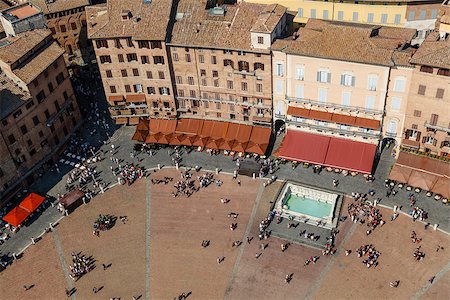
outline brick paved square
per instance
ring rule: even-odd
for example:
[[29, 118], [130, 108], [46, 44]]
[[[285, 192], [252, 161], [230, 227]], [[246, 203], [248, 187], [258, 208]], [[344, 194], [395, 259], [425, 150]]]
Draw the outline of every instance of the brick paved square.
[[[192, 292], [188, 299], [344, 299], [449, 299], [449, 235], [424, 226], [403, 215], [366, 236], [365, 226], [353, 224], [348, 220], [340, 224], [337, 239], [337, 255], [329, 257], [322, 256], [321, 252], [301, 245], [293, 244], [283, 253], [280, 248], [282, 240], [272, 237], [264, 241], [270, 245], [261, 251], [258, 236], [258, 224], [267, 214], [281, 183], [276, 182], [263, 189], [261, 181], [240, 176], [241, 186], [227, 174], [215, 176], [223, 181], [221, 188], [213, 184], [188, 197], [172, 197], [173, 183], [180, 179], [180, 172], [173, 169], [165, 169], [152, 173], [150, 178], [139, 180], [131, 186], [117, 186], [77, 209], [74, 213], [62, 219], [54, 232], [46, 235], [35, 245], [28, 248], [22, 257], [0, 274], [0, 299], [65, 299], [64, 288], [74, 285], [77, 299], [108, 299], [115, 296], [124, 299], [142, 295], [141, 299], [172, 299], [183, 292]], [[96, 268], [77, 281], [67, 281], [60, 259], [61, 254], [67, 266], [72, 251], [94, 256]], [[354, 249], [364, 244], [372, 244], [381, 252], [380, 265], [373, 269], [367, 269], [356, 256]], [[129, 221], [124, 224], [118, 220], [114, 227], [96, 237], [92, 235], [92, 223], [99, 214], [126, 215]], [[420, 244], [427, 257], [418, 263], [412, 257], [415, 246], [408, 237], [412, 229], [423, 239]], [[175, 181], [168, 184], [150, 185], [151, 178], [162, 178], [166, 176], [173, 177]], [[228, 226], [234, 221], [226, 215], [231, 212], [239, 213], [237, 230], [231, 231]], [[320, 256], [318, 263], [303, 267], [304, 260], [315, 255]], [[389, 288], [389, 281], [400, 280], [398, 289]], [[284, 282], [285, 274], [294, 274], [290, 285]], [[244, 242], [240, 247], [231, 247], [236, 239]], [[201, 247], [202, 240], [211, 240], [208, 248]], [[389, 219], [390, 211], [382, 209], [385, 220]], [[344, 256], [344, 249], [353, 249], [351, 256]], [[351, 199], [346, 199], [342, 207], [343, 216], [348, 203]], [[432, 286], [427, 281], [432, 275], [437, 277]], [[24, 291], [22, 285], [36, 285], [28, 291]], [[217, 264], [216, 257], [226, 257], [222, 264]], [[232, 199], [228, 204], [221, 203], [220, 198]], [[247, 232], [253, 239], [249, 245], [246, 241]], [[436, 245], [442, 245], [446, 249], [436, 252]], [[102, 288], [96, 295], [92, 291], [92, 287]], [[112, 264], [104, 271], [101, 264]], [[259, 259], [254, 258], [257, 252], [263, 252]], [[146, 240], [147, 229], [150, 233], [150, 240]], [[150, 260], [147, 266], [147, 254]], [[147, 279], [147, 267], [150, 275]]]

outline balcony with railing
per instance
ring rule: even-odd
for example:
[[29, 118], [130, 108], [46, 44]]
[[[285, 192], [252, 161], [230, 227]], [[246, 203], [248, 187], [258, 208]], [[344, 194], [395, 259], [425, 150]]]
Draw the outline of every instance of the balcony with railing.
[[381, 115], [383, 114], [383, 110], [371, 109], [362, 107], [350, 106], [343, 105], [339, 104], [324, 102], [322, 102], [314, 100], [302, 98], [290, 97], [286, 96], [286, 100], [291, 101], [298, 103], [307, 104], [313, 105], [321, 107], [332, 108], [341, 109], [347, 111], [354, 111], [368, 113], [376, 115]]
[[395, 138], [397, 137], [397, 133], [393, 132], [387, 132], [383, 133], [384, 137], [389, 138]]
[[56, 112], [49, 117], [47, 121], [47, 126], [50, 127], [60, 115], [68, 109], [74, 98], [74, 97], [73, 93], [63, 104], [60, 109], [60, 110]]
[[450, 133], [450, 128], [448, 127], [441, 126], [436, 124], [431, 124], [430, 122], [426, 121], [425, 122], [424, 126], [428, 129], [436, 130], [441, 131], [448, 133]]
[[379, 139], [380, 137], [380, 133], [376, 133], [359, 131], [352, 130], [340, 128], [332, 126], [323, 125], [310, 123], [308, 122], [302, 122], [294, 120], [290, 120], [286, 119], [284, 120], [289, 124], [293, 125], [323, 132], [324, 131], [332, 133], [343, 134], [348, 136], [363, 137], [361, 138]]

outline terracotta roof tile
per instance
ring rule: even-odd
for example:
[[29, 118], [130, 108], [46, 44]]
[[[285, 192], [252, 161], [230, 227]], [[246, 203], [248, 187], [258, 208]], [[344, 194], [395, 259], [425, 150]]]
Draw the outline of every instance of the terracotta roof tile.
[[12, 71], [27, 84], [31, 82], [61, 56], [64, 54], [64, 50], [56, 43], [58, 42], [54, 42], [38, 54], [31, 60], [25, 64], [20, 66]]
[[[374, 26], [372, 25], [310, 19], [304, 28], [300, 28], [297, 33], [298, 37], [294, 40], [293, 38], [275, 41], [272, 47], [273, 50], [281, 51], [290, 54], [317, 57], [321, 58], [390, 66], [394, 65], [396, 57], [403, 65], [405, 60], [398, 52], [403, 52], [402, 45], [409, 43], [415, 34], [416, 30], [414, 29]], [[406, 50], [407, 55], [410, 51]]]
[[[86, 13], [88, 24], [88, 36], [93, 39], [100, 38], [131, 37], [137, 40], [165, 40], [167, 29], [169, 23], [172, 4], [172, 0], [152, 0], [151, 3], [145, 3], [141, 0], [109, 0], [106, 4], [91, 6], [86, 8]], [[124, 21], [121, 17], [128, 14], [131, 18]]]
[[3, 42], [8, 43], [6, 46], [0, 47], [0, 60], [8, 64], [12, 64], [14, 63], [25, 55], [30, 51], [41, 43], [46, 39], [51, 39], [51, 33], [49, 30], [41, 29], [30, 31], [19, 34], [14, 37], [9, 37], [2, 39]]
[[20, 88], [17, 84], [3, 73], [0, 73], [0, 119], [3, 119], [13, 112], [21, 106], [27, 101], [31, 99], [31, 95], [30, 95], [28, 90], [24, 90]]
[[180, 0], [177, 9], [177, 14], [179, 17], [175, 23], [173, 29], [171, 43], [176, 45], [197, 46], [244, 50], [252, 50], [251, 43], [251, 31], [262, 32], [272, 32], [286, 10], [283, 6], [277, 5], [267, 5], [243, 2], [236, 5], [224, 5], [225, 11], [225, 16], [211, 16], [205, 8], [206, 1], [202, 0]]
[[450, 36], [445, 39], [440, 39], [439, 34], [440, 33], [434, 32], [429, 34], [429, 35], [426, 39], [421, 45], [412, 58], [411, 63], [419, 65], [425, 65], [450, 69]]
[[56, 0], [53, 2], [48, 2], [45, 0], [30, 0], [33, 4], [37, 5], [42, 11], [45, 14], [58, 12], [67, 10], [80, 7], [89, 5], [91, 1], [87, 0]]

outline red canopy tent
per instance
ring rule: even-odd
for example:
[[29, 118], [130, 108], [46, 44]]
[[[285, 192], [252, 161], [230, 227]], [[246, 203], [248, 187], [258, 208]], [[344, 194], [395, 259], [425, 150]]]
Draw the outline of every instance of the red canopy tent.
[[280, 147], [279, 147], [277, 156], [281, 158], [297, 161], [306, 162], [314, 164], [324, 164], [329, 144], [330, 137], [303, 132], [295, 130], [288, 130], [286, 135], [283, 140]]
[[19, 206], [11, 210], [7, 215], [3, 217], [3, 220], [12, 225], [16, 227], [22, 223], [30, 214], [30, 211], [27, 210]]
[[29, 212], [33, 212], [45, 201], [45, 197], [39, 195], [35, 193], [31, 193], [21, 202], [19, 206], [29, 211]]

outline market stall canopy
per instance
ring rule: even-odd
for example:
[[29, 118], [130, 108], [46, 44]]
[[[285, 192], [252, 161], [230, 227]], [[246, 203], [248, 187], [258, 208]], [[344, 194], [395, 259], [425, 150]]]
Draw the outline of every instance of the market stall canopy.
[[68, 209], [74, 206], [78, 206], [80, 203], [85, 194], [81, 190], [77, 189], [75, 190], [74, 190], [65, 195], [64, 197], [59, 200], [59, 203], [61, 203], [65, 209]]
[[404, 152], [400, 152], [400, 153], [396, 163], [400, 165], [406, 166], [415, 169], [421, 170], [441, 176], [444, 175], [450, 178], [450, 164], [439, 160], [426, 157]]
[[16, 227], [20, 225], [30, 214], [30, 211], [27, 210], [19, 206], [13, 209], [5, 216], [3, 218], [4, 221]]
[[428, 191], [430, 191], [433, 186], [434, 186], [438, 179], [439, 178], [435, 175], [430, 173], [423, 172], [418, 170], [413, 170], [410, 177], [408, 181], [408, 184], [414, 187], [422, 189]]
[[332, 167], [369, 174], [371, 174], [377, 146], [372, 144], [331, 137], [325, 161], [325, 165]]
[[278, 151], [278, 157], [290, 160], [315, 164], [324, 164], [328, 148], [330, 137], [293, 130], [287, 130], [287, 132]]
[[448, 199], [450, 198], [450, 178], [445, 176], [441, 177], [440, 176], [432, 188], [432, 190], [431, 190], [433, 193], [438, 194]]
[[395, 163], [389, 175], [389, 179], [392, 180], [403, 183], [408, 183], [412, 170], [412, 169], [407, 167], [396, 164]]
[[19, 206], [29, 211], [29, 212], [33, 212], [45, 201], [45, 197], [39, 195], [35, 193], [31, 193], [21, 202]]
[[149, 144], [154, 143], [158, 143], [158, 140], [161, 138], [162, 134], [163, 133], [153, 133], [149, 134], [146, 138], [145, 143]]
[[133, 140], [137, 141], [142, 142], [146, 141], [146, 138], [148, 134], [148, 130], [136, 130], [134, 134], [133, 135], [132, 140]]
[[147, 130], [148, 132], [149, 128], [149, 121], [145, 119], [141, 119], [143, 118], [139, 119], [139, 122], [136, 128], [136, 130]]

